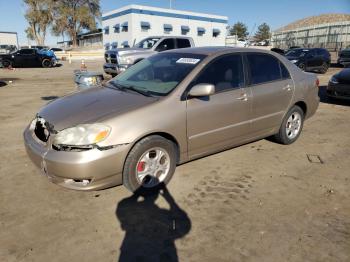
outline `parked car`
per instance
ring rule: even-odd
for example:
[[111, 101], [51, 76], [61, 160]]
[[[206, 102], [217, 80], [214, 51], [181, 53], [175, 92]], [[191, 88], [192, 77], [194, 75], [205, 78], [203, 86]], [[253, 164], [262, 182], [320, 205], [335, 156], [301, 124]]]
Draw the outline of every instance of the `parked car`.
[[339, 52], [338, 57], [337, 63], [342, 66], [346, 67], [350, 66], [350, 47], [349, 49], [345, 49]]
[[13, 45], [0, 45], [0, 54], [8, 54], [13, 52], [17, 50], [17, 46]]
[[285, 55], [285, 50], [278, 48], [271, 48], [270, 50], [277, 53], [281, 55]]
[[24, 132], [24, 139], [27, 152], [32, 161], [48, 176], [51, 181], [65, 187], [80, 190], [95, 190], [123, 184], [130, 190], [134, 191], [141, 187], [150, 188], [169, 182], [177, 165], [214, 153], [260, 139], [272, 136], [281, 144], [291, 144], [297, 140], [302, 130], [304, 121], [314, 114], [319, 104], [318, 89], [318, 80], [314, 74], [307, 74], [291, 64], [285, 58], [270, 51], [241, 48], [208, 47], [174, 50], [160, 53], [143, 60], [101, 87], [89, 89], [58, 99], [43, 107]]
[[0, 55], [0, 61], [4, 68], [9, 67], [11, 66], [14, 67], [36, 67], [40, 66], [45, 68], [55, 66], [57, 59], [54, 55], [50, 55], [43, 51], [35, 49], [21, 49], [17, 51], [10, 54], [2, 55]]
[[318, 71], [321, 73], [326, 73], [329, 67], [331, 62], [331, 58], [330, 54], [326, 49], [320, 48], [294, 48], [296, 49], [291, 49], [285, 53], [286, 58], [296, 65], [304, 71]]
[[329, 98], [333, 98], [350, 99], [350, 68], [346, 68], [334, 75], [333, 75], [328, 84], [327, 88], [326, 93]]
[[105, 52], [105, 58], [106, 62], [104, 65], [104, 69], [105, 73], [115, 76], [126, 70], [126, 69], [144, 59], [159, 52], [168, 51], [166, 50], [194, 47], [194, 43], [192, 38], [186, 37], [173, 37], [175, 36], [163, 37], [158, 36], [147, 38], [141, 41], [132, 48], [122, 48], [109, 50]]
[[61, 48], [50, 48], [49, 50], [53, 52], [62, 52], [65, 51]]

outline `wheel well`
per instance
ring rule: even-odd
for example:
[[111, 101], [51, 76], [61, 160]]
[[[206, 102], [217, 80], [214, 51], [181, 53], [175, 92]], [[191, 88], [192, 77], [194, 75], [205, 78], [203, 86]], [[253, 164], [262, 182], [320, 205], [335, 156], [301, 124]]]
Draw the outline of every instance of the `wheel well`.
[[304, 113], [304, 117], [306, 115], [307, 111], [307, 107], [305, 102], [301, 101], [300, 101], [296, 103], [295, 104], [295, 105], [300, 107], [303, 111]]
[[173, 142], [175, 144], [177, 153], [177, 163], [179, 162], [180, 158], [180, 147], [178, 142], [175, 137], [168, 133], [164, 132], [154, 132], [156, 133], [151, 133], [144, 136], [137, 140], [134, 144], [135, 145], [140, 141], [145, 138], [153, 135], [157, 135], [162, 137], [168, 140]]

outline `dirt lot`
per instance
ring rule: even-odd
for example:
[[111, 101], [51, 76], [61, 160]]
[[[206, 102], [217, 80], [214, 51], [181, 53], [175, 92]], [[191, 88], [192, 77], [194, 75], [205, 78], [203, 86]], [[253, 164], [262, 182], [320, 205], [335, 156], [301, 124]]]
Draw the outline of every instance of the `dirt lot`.
[[[151, 253], [162, 261], [170, 261], [178, 256], [179, 261], [326, 261], [350, 261], [350, 103], [329, 104], [323, 97], [317, 114], [305, 124], [303, 134], [294, 145], [284, 146], [263, 140], [179, 166], [168, 188], [171, 195], [159, 195], [157, 200], [147, 197], [144, 201], [134, 198], [123, 186], [96, 192], [81, 192], [68, 190], [50, 183], [30, 162], [23, 148], [22, 132], [41, 106], [53, 99], [75, 90], [72, 73], [80, 65], [64, 63], [62, 67], [51, 69], [21, 69], [14, 71], [0, 70], [0, 79], [13, 82], [0, 88], [0, 261], [117, 261], [120, 257], [120, 248], [123, 247], [122, 261], [127, 261], [129, 255], [136, 255], [138, 261], [145, 261]], [[340, 69], [331, 68], [326, 75], [320, 75], [321, 85], [326, 85], [330, 76]], [[101, 70], [101, 62], [87, 62], [88, 69]]]

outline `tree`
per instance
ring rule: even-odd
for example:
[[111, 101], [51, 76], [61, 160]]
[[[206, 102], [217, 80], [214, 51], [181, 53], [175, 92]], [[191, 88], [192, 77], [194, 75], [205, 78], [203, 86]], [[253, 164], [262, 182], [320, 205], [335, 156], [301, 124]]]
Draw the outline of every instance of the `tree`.
[[237, 35], [237, 38], [240, 39], [244, 39], [249, 35], [247, 27], [244, 23], [240, 22], [236, 22], [229, 30], [229, 35]]
[[27, 6], [27, 11], [26, 9], [25, 17], [29, 24], [25, 31], [29, 39], [35, 40], [38, 45], [45, 45], [45, 39], [48, 28], [52, 22], [52, 4], [53, 4], [52, 0], [24, 0], [24, 2]]
[[270, 39], [271, 35], [270, 30], [269, 24], [268, 26], [266, 23], [262, 23], [264, 24], [259, 25], [258, 29], [255, 35], [255, 39], [258, 41], [264, 41], [262, 40]]
[[99, 0], [53, 0], [55, 3], [55, 7], [53, 10], [53, 14], [54, 20], [52, 30], [55, 35], [63, 35], [65, 32], [69, 35], [73, 43], [73, 46], [77, 46], [77, 36], [83, 29], [92, 30], [96, 29], [96, 20], [101, 18], [100, 5]]

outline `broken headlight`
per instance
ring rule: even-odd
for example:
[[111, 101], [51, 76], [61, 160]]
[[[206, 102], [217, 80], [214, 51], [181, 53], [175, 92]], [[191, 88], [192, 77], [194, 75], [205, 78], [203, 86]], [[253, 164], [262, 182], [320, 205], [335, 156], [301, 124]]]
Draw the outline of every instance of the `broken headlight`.
[[57, 133], [53, 141], [53, 145], [63, 145], [80, 146], [84, 146], [93, 145], [103, 141], [110, 135], [111, 128], [103, 124], [82, 124], [84, 125], [79, 125], [75, 127], [65, 129]]

